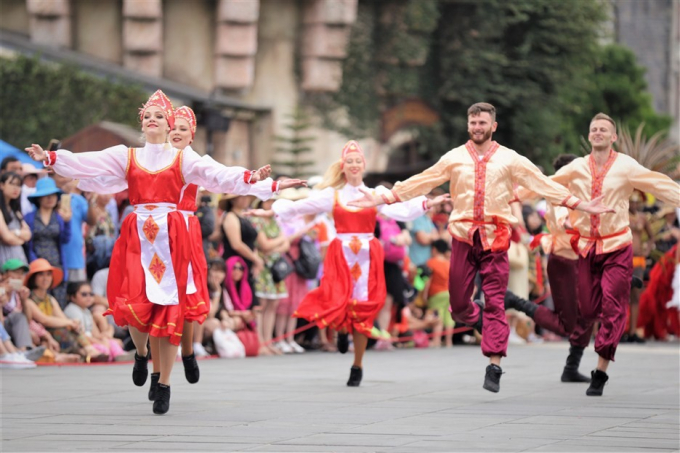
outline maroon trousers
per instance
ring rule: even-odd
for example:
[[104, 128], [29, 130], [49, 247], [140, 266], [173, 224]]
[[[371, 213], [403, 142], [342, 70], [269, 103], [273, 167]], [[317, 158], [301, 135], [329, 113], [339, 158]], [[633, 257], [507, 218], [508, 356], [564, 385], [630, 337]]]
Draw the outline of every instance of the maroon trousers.
[[483, 316], [482, 351], [485, 356], [499, 355], [506, 356], [508, 341], [509, 329], [505, 314], [504, 299], [508, 283], [509, 269], [509, 263], [506, 251], [500, 252], [484, 251], [478, 232], [474, 232], [473, 245], [454, 239], [452, 241], [452, 248], [449, 281], [450, 304], [452, 311], [452, 316], [456, 321], [471, 325], [478, 322], [480, 307], [471, 300], [474, 287], [474, 280], [478, 271], [481, 275], [482, 283], [482, 290], [485, 296], [485, 306]]
[[578, 259], [568, 259], [551, 253], [548, 260], [547, 270], [554, 306], [554, 312], [542, 305], [538, 306], [534, 315], [534, 319], [537, 324], [559, 335], [569, 337], [570, 345], [584, 347], [588, 345], [592, 331], [593, 321], [584, 319], [580, 316], [578, 304]]
[[604, 359], [613, 360], [617, 346], [625, 329], [627, 307], [629, 303], [630, 287], [633, 271], [632, 263], [633, 259], [632, 245], [613, 252], [596, 255], [594, 246], [585, 258], [581, 257], [579, 261], [578, 277], [579, 281], [579, 308], [582, 316], [589, 321], [600, 320], [600, 325], [595, 342], [595, 351]]

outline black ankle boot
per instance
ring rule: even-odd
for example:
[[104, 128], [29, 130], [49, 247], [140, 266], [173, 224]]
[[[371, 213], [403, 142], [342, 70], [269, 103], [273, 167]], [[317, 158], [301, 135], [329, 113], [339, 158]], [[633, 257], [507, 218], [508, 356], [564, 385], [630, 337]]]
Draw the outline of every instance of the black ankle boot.
[[360, 385], [363, 376], [362, 369], [362, 368], [356, 366], [352, 366], [350, 371], [350, 375], [349, 379], [346, 386], [357, 387]]
[[586, 396], [602, 396], [604, 386], [609, 379], [608, 375], [604, 372], [596, 369], [591, 372], [592, 379], [589, 387], [586, 392]]
[[157, 393], [158, 382], [160, 377], [160, 373], [151, 373], [150, 378], [151, 376], [151, 382], [148, 394], [148, 397], [149, 401], [155, 401]]
[[483, 324], [483, 319], [484, 305], [482, 301], [478, 299], [472, 301], [479, 306], [480, 310], [479, 318], [477, 322], [473, 325], [470, 327], [473, 327], [478, 333], [482, 334]]
[[487, 366], [483, 388], [487, 390], [495, 393], [499, 392], [500, 388], [500, 378], [503, 373], [501, 367], [495, 364], [491, 364]]
[[186, 357], [182, 356], [186, 380], [190, 383], [193, 384], [198, 382], [200, 377], [200, 372], [196, 358], [194, 353]]
[[348, 351], [349, 347], [349, 344], [348, 333], [338, 333], [337, 343], [337, 347], [338, 351], [342, 354], [344, 354]]
[[561, 382], [568, 382], [587, 383], [591, 382], [591, 378], [579, 373], [578, 369], [585, 348], [571, 345], [569, 350], [569, 354], [561, 377]]
[[533, 319], [536, 311], [538, 307], [538, 305], [530, 301], [524, 299], [507, 290], [504, 299], [504, 304], [506, 309], [514, 309], [518, 311], [522, 312], [526, 314]]
[[143, 386], [147, 380], [148, 374], [148, 367], [149, 353], [144, 357], [139, 356], [135, 351], [134, 359], [134, 363], [132, 375], [133, 383], [137, 386]]
[[167, 413], [169, 409], [170, 405], [170, 386], [159, 383], [157, 389], [156, 394], [156, 398], [153, 405], [153, 413], [160, 415]]

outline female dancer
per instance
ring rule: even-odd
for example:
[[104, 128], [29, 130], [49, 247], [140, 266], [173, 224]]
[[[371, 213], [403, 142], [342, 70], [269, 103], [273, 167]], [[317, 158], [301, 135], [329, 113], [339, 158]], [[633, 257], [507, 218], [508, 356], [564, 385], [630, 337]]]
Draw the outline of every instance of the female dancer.
[[[329, 326], [339, 331], [338, 349], [342, 354], [348, 351], [348, 333], [353, 330], [354, 348], [354, 360], [347, 386], [359, 386], [362, 379], [362, 360], [375, 318], [385, 301], [386, 293], [383, 265], [383, 251], [379, 241], [374, 236], [377, 212], [402, 221], [412, 220], [422, 215], [426, 210], [448, 198], [448, 194], [429, 200], [423, 196], [415, 198], [407, 203], [399, 203], [378, 208], [362, 209], [348, 208], [347, 203], [363, 196], [360, 190], [366, 187], [363, 182], [366, 161], [358, 142], [350, 141], [343, 148], [341, 158], [330, 167], [323, 180], [316, 188], [324, 189], [306, 199], [294, 202], [289, 200], [277, 200], [270, 211], [254, 211], [252, 215], [263, 216], [277, 215], [284, 222], [301, 215], [332, 212], [338, 234], [329, 246], [324, 264], [324, 274], [319, 287], [308, 293], [299, 306], [295, 315], [316, 323], [321, 328]], [[379, 195], [388, 190], [381, 186], [375, 190]]]
[[164, 414], [169, 410], [170, 394], [170, 375], [182, 334], [185, 314], [188, 270], [190, 258], [190, 238], [183, 216], [177, 209], [184, 185], [193, 183], [217, 192], [249, 193], [252, 184], [269, 176], [271, 169], [268, 165], [256, 171], [219, 165], [214, 160], [202, 158], [189, 147], [178, 150], [166, 143], [168, 134], [174, 125], [174, 112], [170, 100], [158, 89], [141, 109], [140, 117], [147, 142], [143, 148], [128, 148], [121, 144], [102, 151], [75, 154], [65, 150], [45, 152], [38, 144], [26, 149], [32, 158], [52, 166], [56, 173], [76, 179], [110, 178], [109, 191], [124, 185], [119, 182], [125, 180], [129, 187], [131, 204], [135, 205], [135, 211], [125, 219], [112, 255], [107, 291], [110, 309], [118, 325], [128, 325], [136, 348], [133, 382], [139, 386], [144, 385], [148, 376], [148, 359], [147, 340], [149, 335], [161, 338], [159, 351], [160, 377], [153, 408], [155, 414]]

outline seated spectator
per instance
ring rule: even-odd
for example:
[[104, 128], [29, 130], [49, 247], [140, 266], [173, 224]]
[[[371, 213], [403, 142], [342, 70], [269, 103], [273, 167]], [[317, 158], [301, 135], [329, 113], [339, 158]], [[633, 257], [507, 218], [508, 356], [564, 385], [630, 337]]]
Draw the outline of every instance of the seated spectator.
[[0, 219], [0, 264], [12, 259], [17, 259], [27, 264], [27, 259], [22, 245], [31, 240], [31, 232], [29, 227], [23, 218], [20, 205], [21, 187], [21, 177], [17, 173], [7, 172], [0, 175], [0, 208], [1, 212]]
[[[70, 282], [67, 286], [67, 298], [69, 303], [64, 310], [64, 314], [70, 319], [78, 321], [84, 333], [91, 342], [93, 347], [103, 354], [108, 355], [109, 361], [118, 360], [130, 360], [133, 358], [132, 353], [127, 353], [123, 350], [121, 341], [113, 338], [113, 329], [100, 314], [94, 316], [90, 309], [94, 304], [94, 296], [90, 284], [86, 282]], [[100, 330], [100, 326], [105, 327], [104, 331]], [[100, 318], [98, 323], [95, 319], [96, 317]]]
[[5, 293], [2, 299], [2, 312], [0, 316], [3, 320], [3, 325], [9, 334], [14, 345], [25, 354], [28, 359], [34, 361], [39, 359], [45, 351], [45, 346], [36, 347], [32, 338], [30, 327], [31, 315], [27, 302], [30, 292], [24, 285], [24, 277], [28, 269], [27, 265], [17, 259], [10, 259], [4, 263], [1, 269], [2, 273], [2, 287]]
[[[208, 282], [211, 298], [211, 309], [205, 322], [195, 330], [195, 335], [194, 349], [197, 355], [208, 355], [203, 346], [197, 342], [207, 343], [211, 341], [215, 331], [220, 329], [238, 332], [254, 321], [255, 316], [251, 310], [247, 309], [248, 303], [248, 292], [247, 281], [243, 279], [244, 272], [238, 269], [234, 272], [233, 267], [244, 266], [244, 263], [234, 264], [240, 258], [232, 256], [232, 270], [231, 277], [236, 279], [233, 285], [232, 293], [236, 294], [236, 305], [224, 283], [227, 279], [227, 268], [224, 261], [217, 259], [212, 260], [209, 265]], [[245, 281], [246, 285], [241, 286], [240, 281]]]
[[23, 369], [36, 367], [36, 363], [26, 358], [26, 356], [18, 351], [12, 342], [10, 336], [3, 326], [0, 322], [0, 368]]
[[[31, 262], [39, 258], [45, 259], [53, 266], [60, 269], [63, 275], [66, 269], [64, 247], [70, 240], [71, 233], [70, 222], [72, 214], [70, 201], [60, 205], [62, 191], [58, 189], [54, 180], [50, 178], [44, 178], [38, 181], [36, 192], [28, 198], [38, 209], [26, 216], [26, 222], [32, 231], [32, 238], [27, 244], [27, 257]], [[60, 284], [52, 289], [51, 294], [56, 298], [61, 308], [65, 306], [66, 300], [65, 296], [66, 290], [64, 284]]]
[[89, 229], [86, 243], [87, 245], [87, 272], [88, 276], [93, 277], [98, 270], [108, 267], [117, 233], [117, 227], [108, 208], [109, 204], [113, 198], [113, 195], [92, 194], [90, 207], [93, 223]]
[[46, 329], [49, 335], [47, 346], [54, 353], [64, 352], [78, 354], [83, 360], [96, 362], [108, 360], [108, 355], [100, 353], [93, 345], [83, 331], [83, 327], [79, 321], [67, 318], [55, 298], [48, 294], [48, 290], [55, 287], [62, 282], [63, 276], [61, 269], [51, 266], [47, 260], [41, 258], [32, 262], [25, 280], [26, 286], [31, 290], [31, 294], [27, 302], [34, 320]]
[[[441, 346], [441, 337], [444, 330], [452, 330], [455, 325], [454, 321], [449, 310], [449, 285], [450, 257], [450, 246], [443, 240], [439, 239], [432, 243], [432, 258], [427, 261], [427, 265], [432, 272], [431, 276], [428, 282], [427, 303], [428, 309], [435, 312], [440, 321], [434, 328], [434, 335], [431, 344], [432, 348]], [[453, 343], [453, 333], [448, 331], [445, 335], [445, 343], [446, 347], [452, 347]]]

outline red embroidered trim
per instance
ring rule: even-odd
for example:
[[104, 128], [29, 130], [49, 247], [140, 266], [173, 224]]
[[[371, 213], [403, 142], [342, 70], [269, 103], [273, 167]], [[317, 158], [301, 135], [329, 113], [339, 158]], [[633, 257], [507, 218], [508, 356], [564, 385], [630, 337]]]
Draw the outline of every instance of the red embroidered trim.
[[271, 189], [272, 193], [277, 193], [278, 191], [279, 183], [276, 181], [274, 181], [273, 180]]
[[570, 208], [573, 210], [574, 210], [578, 207], [577, 206], [583, 201], [579, 199], [573, 206], [573, 207]]
[[[487, 151], [482, 159], [479, 159], [479, 156], [470, 139], [465, 146], [471, 157], [475, 165], [475, 192], [473, 206], [473, 220], [477, 222], [483, 222], [485, 218], [485, 203], [486, 169], [487, 164], [500, 146], [497, 142], [493, 142], [491, 148]], [[473, 224], [473, 228], [469, 231], [473, 233], [477, 228], [480, 233], [480, 238], [484, 246], [487, 246], [486, 228]]]
[[428, 211], [430, 209], [427, 206], [427, 200], [424, 200], [422, 203], [423, 209], [424, 211]]
[[[591, 199], [598, 197], [602, 194], [603, 183], [606, 175], [613, 164], [618, 154], [612, 150], [611, 150], [608, 158], [600, 173], [597, 172], [596, 165], [591, 155], [589, 158], [589, 166], [592, 178], [591, 189]], [[591, 227], [591, 236], [595, 237], [599, 236], [600, 216], [593, 214], [590, 215]]]
[[249, 170], [246, 170], [244, 173], [244, 182], [247, 184], [252, 184], [252, 182], [251, 182], [254, 172]]
[[561, 202], [561, 206], [563, 206], [569, 208], [568, 203], [568, 201], [571, 197], [571, 195], [569, 195]]
[[57, 159], [57, 155], [56, 151], [48, 151], [47, 154], [47, 166], [51, 166], [55, 164]]
[[382, 195], [380, 195], [384, 203], [388, 205], [392, 204], [389, 200], [386, 195], [380, 194]]

